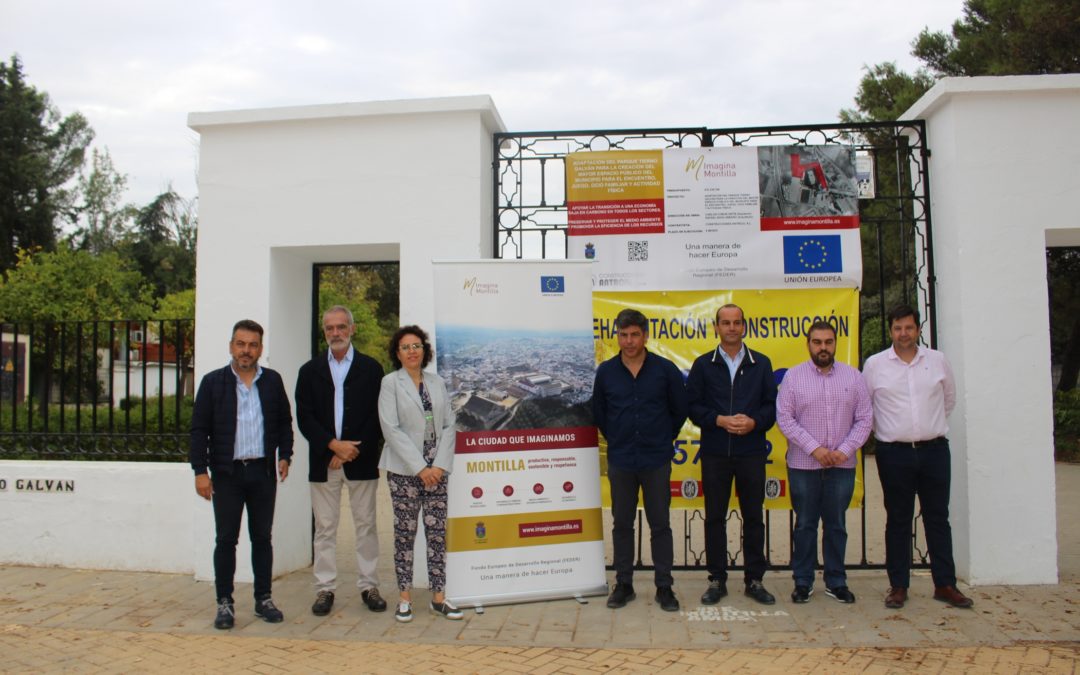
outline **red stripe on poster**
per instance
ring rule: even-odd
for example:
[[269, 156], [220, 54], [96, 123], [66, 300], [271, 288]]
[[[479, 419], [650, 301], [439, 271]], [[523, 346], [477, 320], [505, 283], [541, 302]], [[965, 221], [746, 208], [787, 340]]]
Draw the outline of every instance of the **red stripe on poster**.
[[598, 433], [595, 427], [582, 427], [534, 429], [524, 429], [497, 431], [457, 432], [455, 454], [502, 452], [593, 447], [598, 446]]
[[664, 232], [664, 199], [649, 200], [631, 199], [629, 200], [574, 202], [568, 202], [568, 236], [659, 234]]

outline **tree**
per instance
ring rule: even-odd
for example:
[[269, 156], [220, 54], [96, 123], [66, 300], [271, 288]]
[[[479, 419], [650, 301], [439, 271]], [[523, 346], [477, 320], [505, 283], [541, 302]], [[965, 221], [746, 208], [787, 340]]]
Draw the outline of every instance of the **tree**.
[[924, 70], [919, 70], [912, 75], [898, 69], [895, 63], [889, 62], [865, 68], [867, 72], [861, 80], [855, 97], [856, 109], [845, 109], [840, 112], [840, 121], [847, 123], [877, 121], [893, 121], [914, 104], [934, 83], [933, 75]]
[[[96, 369], [97, 358], [78, 358], [78, 353], [93, 354], [94, 348], [108, 347], [113, 327], [106, 323], [72, 323], [138, 319], [148, 316], [151, 304], [150, 290], [138, 272], [130, 268], [129, 263], [112, 251], [96, 255], [86, 251], [75, 251], [63, 244], [54, 252], [19, 251], [16, 266], [0, 284], [0, 323], [17, 322], [23, 324], [18, 331], [27, 332], [29, 322], [35, 323], [29, 331], [32, 347], [31, 360], [32, 384], [44, 412], [51, 394], [68, 401], [70, 396], [90, 396], [99, 391]], [[126, 323], [119, 329], [126, 336]]]
[[899, 71], [892, 62], [866, 68], [856, 96], [856, 110], [842, 110], [840, 116], [843, 121], [895, 120], [942, 76], [1053, 74], [1080, 72], [1080, 0], [965, 0], [962, 18], [954, 22], [950, 34], [924, 29], [914, 41], [912, 54], [926, 66], [912, 75]]
[[158, 319], [189, 319], [194, 317], [195, 309], [195, 288], [169, 294], [157, 301], [157, 309], [153, 318]]
[[175, 292], [159, 299], [154, 318], [164, 321], [163, 328], [162, 343], [175, 347], [178, 358], [181, 377], [179, 392], [188, 392], [189, 369], [194, 357], [194, 322], [196, 293], [195, 288]]
[[170, 188], [153, 199], [150, 203], [136, 211], [132, 228], [119, 250], [134, 261], [146, 280], [152, 285], [155, 297], [162, 298], [171, 293], [193, 288], [195, 284], [195, 270], [196, 218], [193, 202], [186, 201]]
[[[379, 361], [385, 369], [391, 368], [387, 348], [390, 337], [398, 327], [398, 264], [360, 264], [323, 267], [320, 273], [319, 296], [320, 311], [334, 305], [342, 305], [351, 308], [356, 328], [352, 343], [357, 349]], [[320, 328], [319, 350], [325, 349], [326, 345], [321, 333], [321, 314], [316, 319]]]
[[0, 321], [39, 322], [137, 319], [149, 316], [152, 300], [150, 290], [139, 272], [131, 268], [129, 263], [113, 251], [95, 255], [87, 251], [76, 251], [62, 245], [54, 252], [19, 251], [15, 269], [10, 271], [6, 280], [0, 282]]
[[951, 34], [923, 30], [913, 44], [913, 54], [937, 74], [948, 76], [1003, 75], [1022, 74], [1055, 74], [1080, 72], [1080, 0], [966, 0], [962, 18], [953, 24]]
[[118, 172], [115, 168], [108, 150], [99, 151], [96, 147], [92, 152], [90, 173], [79, 176], [78, 192], [83, 202], [79, 205], [78, 226], [70, 239], [77, 247], [95, 253], [113, 250], [126, 234], [128, 224], [135, 215], [135, 207], [122, 203], [127, 184], [127, 176]]
[[51, 105], [48, 96], [25, 83], [21, 61], [13, 55], [9, 64], [0, 62], [0, 275], [4, 275], [17, 264], [19, 250], [37, 247], [46, 250], [55, 248], [59, 219], [73, 217], [73, 191], [69, 185], [84, 163], [86, 149], [94, 135], [84, 117], [77, 113], [64, 117]]

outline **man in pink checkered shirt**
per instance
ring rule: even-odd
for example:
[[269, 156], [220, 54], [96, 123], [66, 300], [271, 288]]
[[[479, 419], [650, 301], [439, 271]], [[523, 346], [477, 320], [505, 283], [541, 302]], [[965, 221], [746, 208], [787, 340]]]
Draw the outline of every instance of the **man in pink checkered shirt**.
[[817, 559], [817, 526], [820, 519], [823, 527], [824, 581], [827, 595], [843, 603], [855, 603], [855, 596], [847, 587], [844, 562], [847, 539], [845, 520], [847, 507], [853, 494], [858, 449], [868, 439], [872, 424], [872, 404], [864, 381], [858, 370], [846, 364], [835, 362], [836, 329], [827, 322], [817, 321], [810, 328], [807, 341], [810, 359], [788, 370], [781, 383], [777, 404], [777, 423], [788, 441], [787, 459], [789, 488], [796, 521], [793, 537], [792, 567], [795, 587], [791, 597], [795, 603], [807, 603], [812, 595]]

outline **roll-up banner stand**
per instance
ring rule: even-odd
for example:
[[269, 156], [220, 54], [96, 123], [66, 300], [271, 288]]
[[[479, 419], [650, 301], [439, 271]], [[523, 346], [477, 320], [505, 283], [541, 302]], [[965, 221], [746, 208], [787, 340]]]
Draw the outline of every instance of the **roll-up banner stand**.
[[597, 433], [589, 409], [596, 355], [593, 336], [591, 264], [587, 261], [435, 261], [436, 370], [445, 379], [456, 416], [457, 444], [449, 486], [447, 537], [447, 594], [455, 605], [469, 607], [606, 594]]

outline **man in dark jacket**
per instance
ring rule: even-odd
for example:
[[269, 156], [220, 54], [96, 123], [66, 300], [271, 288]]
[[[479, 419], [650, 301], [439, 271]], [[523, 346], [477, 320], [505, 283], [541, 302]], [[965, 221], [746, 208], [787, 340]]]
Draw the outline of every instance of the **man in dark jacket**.
[[382, 435], [378, 415], [378, 400], [383, 370], [378, 362], [354, 349], [351, 340], [355, 327], [351, 310], [339, 304], [323, 313], [323, 330], [329, 349], [302, 366], [298, 374], [295, 397], [299, 430], [309, 443], [310, 460], [309, 478], [315, 523], [313, 568], [317, 596], [311, 610], [319, 617], [328, 614], [333, 606], [337, 572], [336, 538], [341, 508], [341, 491], [344, 484], [348, 487], [350, 508], [355, 532], [355, 547], [358, 572], [357, 585], [364, 603], [372, 611], [385, 611], [386, 603], [379, 593], [376, 570], [379, 552], [376, 525], [376, 498]]
[[763, 604], [775, 604], [775, 598], [761, 585], [766, 566], [763, 512], [766, 460], [770, 450], [765, 433], [775, 424], [777, 389], [770, 360], [764, 355], [743, 345], [744, 315], [740, 307], [728, 303], [717, 310], [715, 326], [722, 342], [716, 349], [698, 357], [692, 365], [687, 382], [690, 419], [701, 428], [700, 450], [703, 493], [705, 504], [705, 543], [710, 585], [701, 598], [702, 604], [713, 605], [727, 594], [727, 544], [726, 521], [733, 477], [735, 481], [743, 524], [743, 549], [745, 561], [745, 594]]
[[598, 366], [593, 390], [592, 405], [595, 423], [607, 440], [607, 471], [610, 488], [613, 523], [612, 534], [616, 583], [607, 603], [610, 608], [620, 608], [636, 597], [632, 585], [635, 517], [640, 489], [650, 530], [657, 604], [665, 611], [678, 611], [679, 604], [672, 590], [673, 543], [669, 515], [671, 496], [670, 481], [673, 444], [686, 420], [687, 405], [682, 376], [674, 362], [646, 350], [649, 320], [638, 310], [625, 309], [615, 319], [620, 353]]
[[214, 555], [215, 580], [218, 605], [215, 627], [221, 629], [233, 628], [235, 614], [233, 597], [236, 551], [243, 512], [247, 508], [254, 580], [255, 614], [271, 623], [281, 622], [284, 616], [271, 599], [271, 588], [273, 555], [271, 537], [276, 494], [277, 474], [283, 482], [288, 475], [293, 442], [291, 409], [280, 374], [258, 365], [263, 346], [263, 328], [252, 320], [242, 320], [235, 324], [229, 346], [231, 361], [229, 365], [204, 375], [196, 396], [191, 425], [189, 460], [194, 471], [196, 493], [213, 503], [216, 528], [216, 545]]

